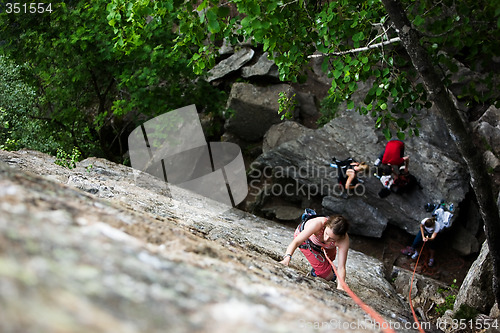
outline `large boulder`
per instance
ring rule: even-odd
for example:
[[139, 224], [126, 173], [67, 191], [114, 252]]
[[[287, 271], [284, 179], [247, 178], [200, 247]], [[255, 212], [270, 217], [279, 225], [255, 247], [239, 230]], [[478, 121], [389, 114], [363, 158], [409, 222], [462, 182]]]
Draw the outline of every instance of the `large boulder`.
[[[335, 284], [306, 276], [310, 268], [302, 254], [296, 253], [289, 268], [278, 263], [293, 235], [293, 229], [232, 208], [223, 214], [204, 198], [187, 192], [176, 201], [165, 196], [165, 184], [154, 178], [143, 177], [141, 184], [135, 183], [133, 169], [96, 158], [87, 159], [71, 170], [55, 165], [53, 157], [31, 151], [11, 152], [0, 151], [0, 302], [2, 307], [0, 328], [6, 332], [51, 332], [64, 330], [70, 332], [147, 332], [256, 332], [290, 332], [299, 329], [303, 332], [327, 331], [378, 332], [370, 318], [343, 292], [336, 290]], [[412, 321], [408, 303], [401, 298], [384, 277], [382, 262], [351, 249], [347, 263], [347, 283], [358, 296], [385, 317], [398, 332], [412, 332], [405, 327]]]
[[307, 133], [313, 132], [312, 130], [296, 122], [290, 121], [286, 121], [281, 123], [273, 125], [266, 133], [263, 139], [262, 148], [263, 153], [266, 153], [272, 149], [288, 141], [296, 140], [295, 139]]
[[493, 271], [493, 263], [490, 257], [489, 250], [487, 242], [484, 242], [479, 255], [470, 268], [468, 273], [463, 282], [456, 299], [454, 306], [454, 311], [458, 311], [462, 305], [466, 305], [475, 309], [482, 313], [488, 313], [494, 304], [495, 300], [492, 287]]
[[383, 150], [387, 141], [380, 132], [374, 129], [373, 120], [354, 111], [345, 111], [321, 128], [298, 137], [264, 153], [255, 160], [251, 167], [265, 174], [273, 174], [275, 178], [288, 178], [296, 182], [298, 187], [307, 188], [306, 194], [318, 195], [322, 198], [324, 210], [344, 214], [351, 218], [354, 231], [362, 235], [380, 237], [388, 222], [414, 235], [418, 230], [418, 223], [429, 214], [423, 208], [426, 203], [444, 200], [458, 204], [463, 200], [469, 189], [468, 178], [464, 163], [447, 130], [446, 125], [438, 113], [431, 110], [424, 110], [421, 118], [420, 137], [410, 137], [405, 140], [406, 152], [410, 157], [410, 171], [417, 179], [421, 187], [400, 195], [395, 193], [383, 199], [377, 195], [382, 186], [379, 180], [370, 173], [364, 178], [364, 183], [358, 194], [347, 199], [340, 196], [336, 175], [336, 170], [329, 167], [332, 157], [341, 159], [349, 157], [372, 164]]
[[288, 98], [293, 98], [294, 92], [291, 86], [284, 84], [280, 84], [268, 86], [258, 86], [246, 83], [233, 83], [227, 105], [227, 109], [231, 115], [226, 122], [225, 129], [229, 132], [248, 142], [253, 142], [261, 140], [269, 128], [274, 124], [281, 122], [281, 117], [278, 113], [279, 109], [279, 92], [285, 92]]

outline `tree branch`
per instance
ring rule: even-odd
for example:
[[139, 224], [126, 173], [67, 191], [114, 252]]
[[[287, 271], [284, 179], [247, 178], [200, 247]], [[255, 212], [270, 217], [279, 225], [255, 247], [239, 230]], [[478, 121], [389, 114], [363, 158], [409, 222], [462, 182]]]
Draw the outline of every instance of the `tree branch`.
[[314, 58], [326, 56], [337, 55], [341, 55], [366, 51], [376, 48], [391, 44], [398, 42], [400, 42], [400, 38], [398, 37], [394, 37], [396, 38], [391, 38], [390, 40], [384, 41], [380, 43], [370, 45], [365, 47], [352, 49], [344, 51], [327, 53], [323, 53], [319, 54], [309, 55], [308, 58]]

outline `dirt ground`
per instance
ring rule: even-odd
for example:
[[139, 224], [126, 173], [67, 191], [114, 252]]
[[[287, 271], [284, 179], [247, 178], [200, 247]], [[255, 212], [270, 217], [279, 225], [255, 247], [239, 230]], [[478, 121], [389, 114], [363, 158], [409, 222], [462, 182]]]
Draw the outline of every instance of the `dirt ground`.
[[[453, 283], [457, 285], [461, 285], [470, 267], [478, 255], [462, 256], [458, 252], [447, 245], [449, 243], [447, 234], [442, 234], [436, 239], [435, 262], [432, 267], [428, 267], [429, 251], [425, 247], [418, 264], [417, 272], [423, 275], [433, 278], [449, 285]], [[413, 271], [416, 261], [401, 253], [401, 250], [412, 243], [414, 237], [392, 226], [388, 226], [381, 239], [352, 235], [350, 235], [351, 241], [351, 248], [376, 258], [387, 264], [391, 263], [396, 266]]]

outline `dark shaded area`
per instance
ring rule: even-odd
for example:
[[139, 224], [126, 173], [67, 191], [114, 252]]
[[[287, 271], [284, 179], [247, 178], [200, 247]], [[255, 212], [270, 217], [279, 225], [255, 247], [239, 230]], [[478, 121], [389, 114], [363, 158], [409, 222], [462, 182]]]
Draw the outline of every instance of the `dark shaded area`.
[[[463, 281], [470, 267], [476, 258], [477, 254], [466, 256], [462, 256], [455, 250], [449, 246], [452, 235], [452, 231], [446, 231], [439, 235], [436, 240], [435, 264], [431, 267], [428, 266], [429, 253], [425, 247], [419, 261], [417, 272], [423, 275], [440, 281], [449, 285], [453, 283], [460, 285]], [[401, 253], [401, 250], [410, 245], [415, 237], [389, 224], [381, 239], [379, 239], [354, 235], [350, 235], [351, 241], [351, 248], [374, 257], [383, 262], [386, 267], [392, 266], [391, 263], [396, 266], [413, 271], [414, 267], [416, 261]]]

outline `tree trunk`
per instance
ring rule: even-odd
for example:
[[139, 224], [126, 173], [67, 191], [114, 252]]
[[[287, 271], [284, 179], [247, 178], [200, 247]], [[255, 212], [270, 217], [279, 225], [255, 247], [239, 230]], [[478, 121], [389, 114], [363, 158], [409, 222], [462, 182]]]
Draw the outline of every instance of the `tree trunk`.
[[500, 223], [499, 210], [493, 192], [490, 179], [480, 149], [474, 145], [471, 139], [470, 127], [463, 122], [450, 94], [443, 83], [443, 79], [433, 67], [429, 56], [425, 49], [421, 46], [418, 32], [412, 26], [398, 0], [381, 0], [391, 19], [394, 23], [402, 43], [411, 59], [414, 66], [422, 78], [430, 99], [437, 108], [447, 124], [449, 132], [465, 161], [470, 173], [470, 184], [476, 195], [485, 227], [487, 240], [493, 263], [493, 290], [497, 303], [500, 304], [500, 290], [499, 286], [500, 276]]

